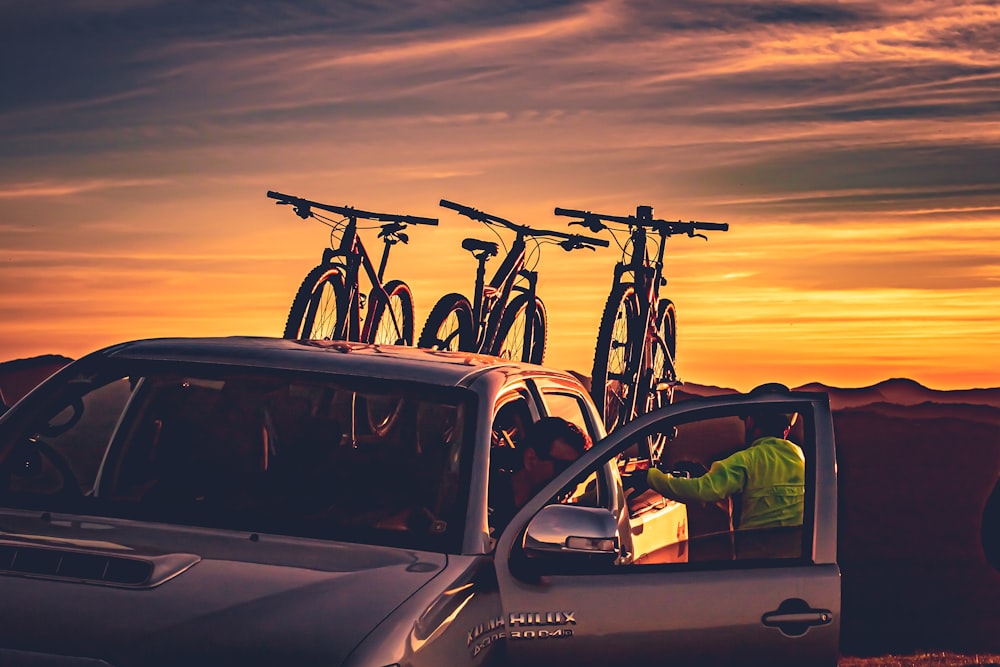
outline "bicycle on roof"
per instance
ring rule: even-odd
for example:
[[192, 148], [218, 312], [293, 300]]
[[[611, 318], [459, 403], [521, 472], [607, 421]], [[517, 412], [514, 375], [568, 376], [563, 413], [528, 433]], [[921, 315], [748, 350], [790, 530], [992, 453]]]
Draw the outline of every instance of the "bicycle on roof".
[[446, 294], [436, 303], [427, 319], [418, 342], [419, 347], [491, 354], [505, 358], [539, 364], [543, 361], [546, 343], [547, 318], [544, 304], [536, 294], [538, 274], [534, 269], [537, 259], [530, 269], [525, 267], [528, 261], [527, 240], [535, 242], [534, 251], [539, 251], [542, 243], [557, 244], [566, 251], [597, 246], [606, 247], [610, 243], [603, 239], [529, 227], [467, 206], [442, 199], [440, 205], [486, 225], [503, 227], [515, 232], [515, 238], [489, 283], [485, 279], [485, 263], [500, 252], [499, 243], [467, 237], [461, 247], [471, 253], [478, 263], [473, 301], [458, 293]]
[[[331, 227], [331, 247], [324, 250], [320, 263], [305, 276], [293, 300], [283, 334], [287, 339], [334, 339], [379, 344], [412, 345], [414, 336], [414, 314], [412, 293], [406, 283], [400, 280], [382, 281], [391, 247], [398, 243], [408, 243], [408, 235], [403, 231], [409, 224], [438, 225], [438, 219], [406, 215], [370, 212], [346, 206], [334, 206], [268, 190], [267, 195], [279, 205], [290, 205], [301, 219], [314, 218]], [[358, 219], [382, 222], [378, 236], [385, 246], [377, 270], [358, 234]], [[368, 295], [363, 294], [359, 282], [363, 270], [372, 286]], [[342, 217], [339, 221], [321, 214], [317, 210], [330, 212]], [[334, 239], [339, 232], [339, 242]]]
[[[679, 235], [708, 239], [698, 231], [728, 231], [728, 223], [654, 220], [651, 206], [638, 206], [635, 215], [616, 216], [571, 209], [555, 208], [555, 215], [580, 218], [569, 225], [584, 225], [594, 233], [609, 229], [622, 251], [622, 258], [615, 266], [613, 283], [600, 322], [591, 377], [591, 394], [603, 417], [608, 432], [640, 415], [672, 402], [674, 387], [679, 384], [676, 371], [676, 309], [671, 300], [660, 296], [660, 289], [667, 281], [663, 274], [663, 261], [667, 237]], [[615, 232], [627, 232], [629, 238], [622, 244]], [[651, 450], [663, 448], [661, 442], [650, 444]], [[650, 451], [652, 460], [657, 460], [659, 451]], [[605, 222], [619, 225], [610, 228]]]

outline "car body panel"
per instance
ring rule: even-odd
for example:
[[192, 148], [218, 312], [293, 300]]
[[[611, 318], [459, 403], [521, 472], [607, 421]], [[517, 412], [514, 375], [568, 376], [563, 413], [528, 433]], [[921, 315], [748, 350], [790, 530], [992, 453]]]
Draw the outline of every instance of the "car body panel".
[[198, 563], [172, 579], [151, 587], [124, 588], [86, 579], [53, 578], [44, 573], [0, 577], [4, 623], [0, 626], [0, 645], [10, 648], [101, 658], [113, 664], [216, 664], [241, 656], [254, 664], [296, 656], [305, 664], [340, 663], [386, 617], [417, 590], [440, 573], [448, 561], [444, 555], [267, 535], [253, 536], [233, 531], [168, 527], [96, 517], [89, 521], [55, 515], [44, 518], [6, 511], [0, 515], [3, 544], [46, 548], [56, 552], [69, 549], [143, 559], [173, 553], [197, 555]]

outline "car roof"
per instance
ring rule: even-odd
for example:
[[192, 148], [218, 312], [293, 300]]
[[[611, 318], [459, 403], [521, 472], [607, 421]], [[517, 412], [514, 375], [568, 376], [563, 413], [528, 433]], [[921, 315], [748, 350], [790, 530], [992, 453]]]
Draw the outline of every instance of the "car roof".
[[132, 341], [105, 348], [98, 353], [108, 358], [205, 363], [299, 371], [321, 372], [419, 382], [447, 386], [467, 386], [479, 376], [495, 371], [508, 375], [551, 375], [572, 379], [572, 374], [535, 365], [473, 353], [432, 350], [407, 346], [375, 345], [333, 340], [293, 340], [277, 338], [235, 336], [211, 338], [163, 338]]

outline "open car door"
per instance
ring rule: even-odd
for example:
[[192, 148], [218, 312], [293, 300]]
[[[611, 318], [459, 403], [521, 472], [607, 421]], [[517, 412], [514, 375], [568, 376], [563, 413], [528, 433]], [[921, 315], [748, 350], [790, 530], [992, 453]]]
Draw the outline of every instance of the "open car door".
[[[603, 439], [520, 510], [499, 540], [495, 557], [511, 664], [613, 665], [620, 664], [710, 665], [715, 664], [836, 665], [839, 644], [840, 574], [836, 559], [836, 461], [831, 413], [825, 393], [774, 391], [683, 401], [641, 418]], [[804, 460], [804, 501], [801, 525], [772, 530], [739, 530], [741, 497], [721, 502], [680, 504], [688, 512], [652, 539], [646, 514], [622, 490], [620, 471], [637, 463], [631, 458], [651, 436], [665, 439], [660, 468], [688, 476], [748, 446], [740, 420], [750, 406], [798, 417], [786, 439], [800, 446]], [[666, 516], [669, 503], [661, 502], [658, 510]]]

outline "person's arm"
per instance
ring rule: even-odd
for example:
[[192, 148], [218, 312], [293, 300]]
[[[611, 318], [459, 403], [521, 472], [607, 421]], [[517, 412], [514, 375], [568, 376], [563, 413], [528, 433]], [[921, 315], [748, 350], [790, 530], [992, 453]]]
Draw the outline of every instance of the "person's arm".
[[705, 475], [693, 478], [673, 477], [654, 468], [647, 472], [647, 482], [650, 487], [665, 497], [684, 502], [694, 501], [711, 502], [720, 501], [744, 490], [746, 479], [746, 467], [743, 461], [743, 452], [739, 452], [721, 461], [715, 461]]

